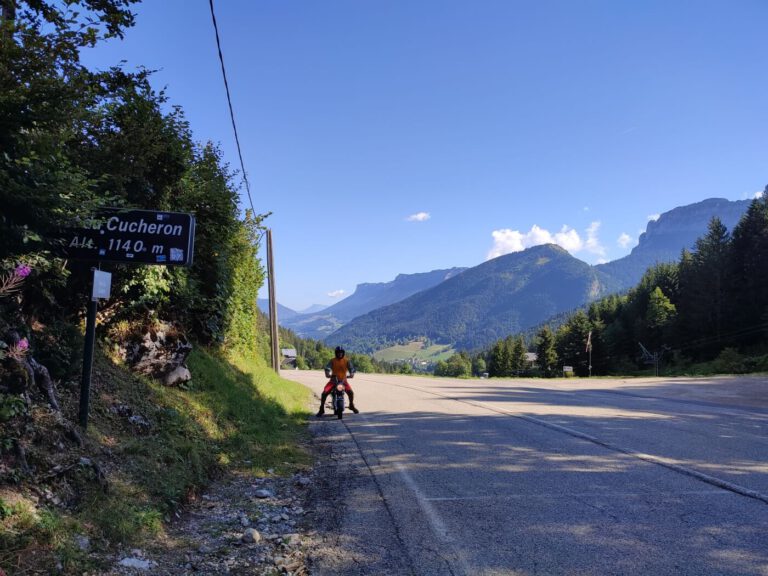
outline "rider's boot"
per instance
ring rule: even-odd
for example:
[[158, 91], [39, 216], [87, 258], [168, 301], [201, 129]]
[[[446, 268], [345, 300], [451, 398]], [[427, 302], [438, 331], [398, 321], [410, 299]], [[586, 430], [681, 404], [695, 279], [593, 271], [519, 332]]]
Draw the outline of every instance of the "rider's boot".
[[359, 414], [359, 410], [355, 407], [354, 402], [354, 392], [351, 390], [347, 390], [347, 394], [349, 398], [349, 403], [350, 403], [349, 407], [355, 414]]
[[315, 416], [319, 417], [323, 416], [325, 412], [324, 408], [326, 399], [329, 393], [327, 393], [323, 392], [321, 395], [320, 406], [319, 410]]

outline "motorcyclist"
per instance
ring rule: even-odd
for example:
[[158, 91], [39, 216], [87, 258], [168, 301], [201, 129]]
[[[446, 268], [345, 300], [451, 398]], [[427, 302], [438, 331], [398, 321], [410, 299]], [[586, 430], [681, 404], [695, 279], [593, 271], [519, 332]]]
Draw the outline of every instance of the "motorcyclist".
[[335, 356], [329, 361], [325, 367], [325, 376], [330, 379], [325, 386], [321, 395], [320, 407], [317, 416], [319, 417], [323, 415], [326, 398], [330, 393], [335, 383], [334, 378], [338, 382], [343, 383], [344, 387], [349, 399], [349, 407], [356, 415], [359, 411], [354, 404], [354, 393], [347, 379], [347, 374], [349, 374], [349, 379], [353, 378], [356, 371], [350, 359], [345, 357], [345, 351], [341, 346], [337, 346], [334, 352]]

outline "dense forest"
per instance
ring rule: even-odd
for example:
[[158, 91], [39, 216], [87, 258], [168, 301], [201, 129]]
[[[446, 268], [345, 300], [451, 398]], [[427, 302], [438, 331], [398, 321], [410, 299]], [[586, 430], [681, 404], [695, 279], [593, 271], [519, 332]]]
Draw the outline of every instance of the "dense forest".
[[[483, 361], [490, 376], [511, 376], [523, 373], [553, 376], [562, 374], [563, 366], [571, 366], [575, 375], [633, 374], [643, 370], [671, 369], [683, 373], [692, 366], [710, 364], [709, 369], [718, 372], [746, 372], [768, 370], [768, 210], [768, 186], [762, 196], [753, 200], [747, 212], [730, 234], [718, 218], [712, 218], [706, 235], [698, 239], [693, 250], [682, 252], [679, 262], [654, 265], [645, 273], [639, 284], [626, 293], [608, 296], [559, 319], [555, 325], [542, 327], [525, 341], [522, 335], [509, 336], [474, 357]], [[470, 355], [464, 354], [439, 367], [438, 373], [449, 375], [468, 375], [474, 372]], [[536, 352], [537, 358], [534, 363], [526, 359], [526, 351]]]
[[241, 213], [238, 207], [238, 180], [213, 144], [194, 142], [181, 108], [169, 105], [163, 93], [152, 90], [148, 71], [129, 72], [117, 67], [104, 71], [87, 70], [79, 61], [79, 50], [106, 38], [119, 37], [133, 22], [129, 0], [69, 3], [27, 2], [5, 3], [0, 68], [0, 261], [3, 274], [0, 316], [1, 349], [19, 354], [19, 342], [57, 377], [66, 377], [78, 368], [78, 331], [90, 286], [90, 264], [62, 258], [60, 249], [65, 230], [75, 218], [105, 206], [194, 213], [197, 220], [195, 259], [191, 268], [108, 265], [113, 274], [112, 297], [99, 309], [106, 331], [139, 332], [158, 318], [174, 322], [199, 343], [252, 352], [269, 349], [256, 327], [256, 295], [264, 274], [256, 257], [264, 215]]

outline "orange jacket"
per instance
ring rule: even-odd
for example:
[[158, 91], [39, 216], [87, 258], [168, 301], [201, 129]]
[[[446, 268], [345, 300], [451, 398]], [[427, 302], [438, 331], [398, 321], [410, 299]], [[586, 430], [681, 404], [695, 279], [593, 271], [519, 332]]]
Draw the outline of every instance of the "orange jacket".
[[338, 380], [342, 381], [346, 380], [348, 371], [350, 375], [354, 375], [355, 369], [351, 361], [347, 357], [337, 358], [333, 357], [325, 367], [325, 372], [328, 377], [335, 376]]

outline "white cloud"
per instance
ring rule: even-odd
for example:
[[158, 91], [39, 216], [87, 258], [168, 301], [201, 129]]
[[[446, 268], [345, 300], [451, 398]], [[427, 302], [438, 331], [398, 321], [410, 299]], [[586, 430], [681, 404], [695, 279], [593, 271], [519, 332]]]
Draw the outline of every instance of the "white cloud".
[[754, 194], [754, 198], [757, 199], [762, 198], [764, 195], [764, 191], [759, 191], [761, 192], [757, 192]]
[[554, 243], [562, 247], [571, 252], [577, 252], [583, 249], [584, 245], [577, 231], [565, 225], [564, 225], [559, 232], [555, 233], [553, 237], [554, 239]]
[[486, 258], [490, 259], [505, 254], [521, 251], [533, 246], [550, 243], [559, 245], [569, 250], [580, 249], [582, 244], [581, 240], [575, 230], [570, 229], [565, 225], [560, 232], [554, 234], [534, 224], [529, 232], [523, 233], [517, 230], [505, 229], [493, 231], [492, 236], [494, 240], [494, 245]]
[[659, 219], [660, 218], [660, 214], [656, 213], [658, 214], [653, 214], [648, 216], [648, 221], [655, 221]]
[[617, 244], [622, 248], [626, 248], [633, 240], [631, 236], [630, 236], [626, 233], [622, 233], [619, 237], [617, 241]]
[[587, 238], [585, 246], [586, 250], [591, 253], [603, 257], [605, 256], [605, 248], [601, 244], [598, 238], [598, 233], [601, 223], [598, 221], [593, 221], [587, 229]]
[[430, 219], [431, 215], [427, 212], [419, 212], [414, 214], [410, 215], [406, 218], [406, 221], [413, 222], [422, 222]]
[[605, 249], [601, 244], [598, 238], [598, 232], [601, 222], [594, 222], [586, 229], [586, 242], [576, 230], [565, 225], [555, 234], [534, 224], [528, 232], [509, 229], [496, 230], [492, 232], [493, 246], [487, 255], [487, 260], [509, 253], [522, 251], [533, 246], [544, 244], [556, 244], [572, 253], [577, 253], [585, 250], [601, 257], [605, 256]]
[[345, 290], [341, 289], [337, 290], [335, 290], [331, 292], [327, 293], [327, 296], [335, 299], [337, 298], [341, 298], [346, 292]]

